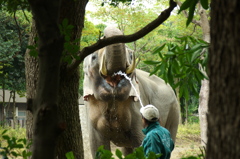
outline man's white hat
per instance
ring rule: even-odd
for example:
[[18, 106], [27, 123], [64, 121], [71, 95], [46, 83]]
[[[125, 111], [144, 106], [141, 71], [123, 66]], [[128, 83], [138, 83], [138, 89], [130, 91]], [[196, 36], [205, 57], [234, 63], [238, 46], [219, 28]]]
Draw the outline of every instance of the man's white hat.
[[145, 106], [140, 109], [140, 113], [141, 113], [143, 117], [149, 121], [157, 121], [159, 118], [159, 112], [157, 108], [155, 106], [151, 105], [147, 105]]

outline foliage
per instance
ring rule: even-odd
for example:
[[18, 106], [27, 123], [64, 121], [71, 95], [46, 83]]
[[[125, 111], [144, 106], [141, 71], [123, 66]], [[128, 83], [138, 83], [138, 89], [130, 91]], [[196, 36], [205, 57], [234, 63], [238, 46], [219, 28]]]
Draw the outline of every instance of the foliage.
[[[156, 159], [162, 155], [160, 154], [156, 154], [152, 152], [149, 153], [147, 157], [144, 156], [143, 147], [139, 147], [135, 149], [134, 152], [124, 157], [121, 151], [117, 149], [116, 150], [115, 154], [117, 158], [122, 159]], [[96, 153], [95, 159], [114, 159], [113, 156], [112, 152], [108, 150], [104, 149], [104, 146], [100, 146], [98, 149], [98, 151]]]
[[30, 147], [31, 143], [26, 140], [26, 138], [18, 138], [12, 135], [10, 135], [9, 131], [8, 133], [9, 129], [2, 129], [0, 141], [0, 149], [1, 147], [0, 153], [3, 157], [7, 158], [11, 156], [16, 157], [24, 157], [22, 158], [27, 159], [30, 155], [31, 157], [31, 152], [28, 152], [28, 150]]
[[86, 18], [85, 17], [84, 25], [85, 27], [83, 28], [81, 40], [81, 48], [83, 48], [91, 45], [95, 43], [102, 35], [102, 31], [103, 29], [101, 28], [105, 28], [105, 25], [101, 24], [95, 26], [95, 25]]
[[189, 9], [187, 23], [186, 21], [186, 26], [188, 26], [192, 21], [194, 14], [194, 13], [196, 6], [199, 2], [200, 1], [200, 3], [204, 9], [208, 9], [209, 7], [208, 0], [187, 0], [181, 5], [179, 12], [177, 13], [179, 13], [184, 10]]
[[78, 60], [79, 60], [79, 56], [77, 54], [79, 50], [79, 43], [80, 39], [78, 39], [72, 40], [71, 35], [72, 35], [74, 26], [70, 24], [69, 25], [68, 19], [64, 19], [60, 25], [59, 24], [59, 28], [62, 36], [63, 34], [64, 38], [64, 49], [62, 54], [62, 59], [64, 62], [68, 62], [68, 64], [70, 64], [74, 58]]
[[107, 3], [110, 4], [112, 6], [116, 7], [117, 6], [121, 3], [125, 3], [123, 4], [127, 5], [131, 4], [132, 0], [107, 0], [109, 1], [104, 1], [100, 4], [103, 6], [105, 6], [103, 5]]
[[[189, 36], [182, 37], [176, 38], [177, 42], [166, 43], [161, 46], [155, 48], [152, 54], [157, 54], [161, 59], [161, 61], [144, 61], [146, 64], [153, 65], [154, 69], [150, 74], [156, 74], [161, 77], [174, 88], [179, 87], [179, 97], [183, 97], [187, 100], [189, 100], [189, 91], [192, 90], [195, 96], [199, 96], [198, 88], [200, 84], [202, 79], [207, 78], [201, 70], [201, 68], [206, 69], [206, 64], [208, 57], [208, 49], [209, 44], [202, 40], [193, 38], [194, 37]], [[163, 54], [162, 50], [166, 47], [168, 52], [164, 53]]]
[[22, 1], [14, 0], [0, 0], [0, 10], [5, 10], [9, 12], [9, 13], [13, 13], [20, 9], [23, 10], [28, 10], [29, 12], [30, 8], [30, 7], [28, 3], [28, 0], [20, 0]]
[[69, 159], [75, 159], [74, 155], [72, 151], [66, 153], [66, 158]]
[[[107, 5], [103, 7], [99, 8], [99, 1], [95, 0], [93, 5], [98, 8], [96, 11], [89, 12], [89, 14], [94, 21], [100, 22], [106, 24], [112, 24], [117, 25], [119, 29], [123, 31], [125, 35], [131, 34], [137, 31], [142, 28], [157, 17], [158, 17], [160, 11], [164, 10], [168, 6], [168, 2], [164, 3], [162, 1], [158, 3], [159, 2], [154, 1], [154, 6], [151, 1], [152, 8], [146, 7], [145, 3], [137, 2], [132, 5], [128, 6], [120, 4], [116, 7], [114, 7]], [[137, 68], [150, 72], [151, 67], [141, 61], [148, 60], [153, 60], [158, 58], [158, 56], [151, 53], [151, 49], [166, 42], [173, 41], [175, 36], [181, 36], [193, 34], [197, 38], [201, 38], [201, 30], [197, 27], [196, 29], [192, 23], [187, 29], [183, 24], [185, 23], [185, 17], [182, 15], [177, 15], [173, 14], [171, 17], [160, 26], [153, 31], [147, 35], [140, 39], [135, 42], [127, 44], [129, 48], [133, 50], [135, 54], [137, 61]]]
[[0, 27], [0, 58], [1, 56], [0, 65], [1, 65], [0, 72], [1, 70], [0, 78], [1, 84], [4, 84], [6, 89], [17, 91], [24, 91], [25, 89], [25, 74], [24, 55], [26, 48], [28, 39], [29, 23], [24, 20], [24, 16], [20, 13], [16, 13], [15, 17], [13, 17], [8, 13], [4, 11], [0, 11], [1, 18], [0, 19], [2, 25]]

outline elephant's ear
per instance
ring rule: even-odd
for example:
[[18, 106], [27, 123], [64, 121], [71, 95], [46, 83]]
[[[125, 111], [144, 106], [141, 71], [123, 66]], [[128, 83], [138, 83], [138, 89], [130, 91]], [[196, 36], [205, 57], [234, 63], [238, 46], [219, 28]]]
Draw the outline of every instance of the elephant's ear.
[[83, 87], [84, 85], [83, 90], [84, 101], [85, 100], [87, 100], [87, 98], [89, 95], [93, 95], [93, 91], [91, 87], [91, 85], [89, 81], [90, 81], [89, 76], [89, 70], [91, 62], [91, 57], [90, 55], [88, 56], [84, 59], [83, 66], [84, 76]]
[[89, 95], [93, 95], [93, 91], [89, 82], [89, 80], [85, 74], [83, 85], [84, 85], [83, 94], [84, 100], [88, 101], [87, 100], [87, 99]]
[[139, 86], [137, 82], [137, 79], [133, 77], [132, 83], [134, 87], [135, 88], [131, 87], [130, 93], [131, 94], [129, 95], [134, 97], [134, 100], [135, 102], [139, 100], [140, 93], [139, 88]]

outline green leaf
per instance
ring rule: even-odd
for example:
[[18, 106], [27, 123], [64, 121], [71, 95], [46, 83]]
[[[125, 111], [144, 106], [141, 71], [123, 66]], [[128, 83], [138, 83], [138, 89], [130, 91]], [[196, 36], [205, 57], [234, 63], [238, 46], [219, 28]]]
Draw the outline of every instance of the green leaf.
[[6, 129], [0, 134], [4, 135], [8, 130]]
[[66, 17], [64, 20], [63, 18], [62, 24], [63, 28], [66, 28], [68, 24], [68, 19]]
[[16, 152], [12, 151], [11, 154], [12, 155], [16, 157], [19, 156]]
[[154, 74], [158, 71], [160, 70], [161, 65], [156, 66], [158, 67], [154, 67], [154, 69], [150, 74], [150, 76]]
[[172, 72], [176, 74], [179, 74], [179, 64], [177, 60], [178, 59], [173, 59], [172, 64], [171, 62], [172, 68]]
[[193, 64], [194, 60], [195, 60], [199, 57], [200, 57], [201, 50], [197, 50], [199, 51], [196, 51], [192, 54], [191, 61]]
[[175, 55], [175, 53], [170, 51], [165, 54], [163, 54], [167, 56], [171, 56]]
[[207, 10], [209, 8], [208, 4], [208, 0], [200, 0], [200, 2], [203, 8]]
[[75, 159], [74, 155], [72, 151], [68, 152], [65, 154], [65, 155], [67, 159]]
[[27, 48], [30, 49], [36, 49], [35, 46], [31, 45], [28, 45]]
[[186, 84], [184, 84], [182, 90], [183, 88], [183, 95], [184, 97], [188, 102], [189, 98], [189, 94], [188, 85]]
[[16, 148], [20, 148], [18, 149], [23, 148], [24, 148], [23, 144], [18, 144], [14, 147]]
[[118, 149], [116, 149], [116, 153], [115, 151], [116, 156], [120, 159], [122, 159], [122, 152]]
[[68, 62], [66, 63], [70, 64], [72, 63], [72, 59], [70, 55], [66, 56], [63, 58], [63, 61]]
[[125, 159], [135, 159], [136, 157], [136, 156], [133, 152], [132, 154], [127, 154], [129, 155], [125, 156]]
[[198, 0], [191, 0], [191, 4], [189, 8], [189, 12], [188, 15], [189, 13], [186, 25], [187, 26], [191, 23], [193, 18], [196, 5], [198, 2]]
[[191, 87], [194, 94], [198, 99], [199, 97], [199, 93], [197, 89], [197, 85], [192, 83], [193, 84], [190, 84]]
[[166, 43], [165, 44], [161, 45], [163, 46], [157, 47], [154, 49], [152, 54], [155, 54], [161, 52], [164, 47], [165, 47]]
[[68, 25], [66, 29], [72, 30], [74, 27], [73, 25]]
[[10, 140], [10, 137], [7, 135], [3, 135], [2, 138], [6, 140]]
[[164, 58], [161, 52], [158, 52], [159, 57], [162, 59]]
[[192, 0], [185, 0], [187, 1], [183, 2], [178, 13], [178, 15], [181, 11], [185, 10], [191, 6], [191, 4]]
[[36, 58], [38, 56], [38, 52], [36, 50], [33, 50], [29, 51], [30, 56], [32, 56]]
[[169, 67], [167, 71], [167, 74], [168, 82], [170, 85], [174, 85], [174, 78], [172, 74], [172, 67], [170, 64]]
[[135, 149], [136, 157], [134, 158], [141, 159], [145, 159], [144, 155], [144, 151], [142, 146], [140, 147]]
[[70, 36], [66, 35], [64, 38], [66, 42], [69, 42], [70, 40]]

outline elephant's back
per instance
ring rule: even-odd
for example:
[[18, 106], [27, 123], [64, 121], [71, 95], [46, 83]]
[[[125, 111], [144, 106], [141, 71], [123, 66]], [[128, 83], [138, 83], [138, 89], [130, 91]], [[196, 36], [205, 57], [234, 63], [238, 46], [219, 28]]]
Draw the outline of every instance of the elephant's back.
[[[151, 75], [147, 72], [137, 69], [136, 72], [137, 80], [139, 84], [139, 89], [141, 89], [140, 92], [142, 91], [144, 93], [141, 93], [141, 97], [148, 100], [150, 104], [155, 104], [156, 106], [160, 104], [157, 103], [161, 103], [161, 107], [168, 106], [172, 104], [170, 103], [176, 102], [176, 97], [174, 92], [171, 86], [164, 81], [164, 80], [160, 78], [155, 75]], [[166, 111], [168, 110], [163, 110]]]

